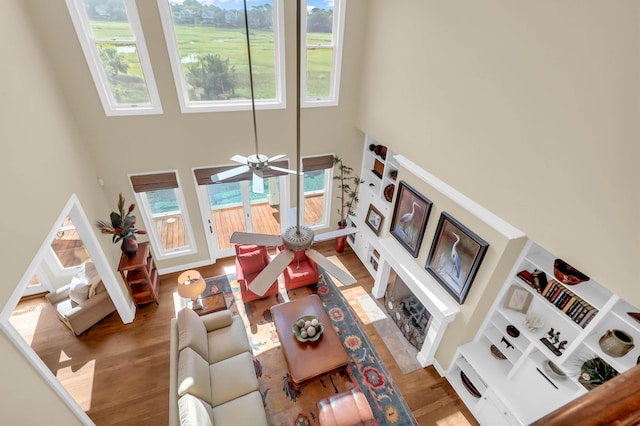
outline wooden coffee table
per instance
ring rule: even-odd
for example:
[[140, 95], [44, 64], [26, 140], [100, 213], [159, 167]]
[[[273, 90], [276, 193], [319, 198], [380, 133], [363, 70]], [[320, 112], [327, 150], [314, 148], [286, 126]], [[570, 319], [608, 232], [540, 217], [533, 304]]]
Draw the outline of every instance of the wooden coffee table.
[[[318, 296], [314, 294], [306, 297], [271, 307], [271, 313], [280, 341], [282, 349], [293, 383], [298, 387], [325, 374], [337, 371], [347, 366], [350, 359], [326, 312]], [[315, 315], [324, 327], [324, 331], [319, 339], [314, 342], [299, 342], [293, 333], [292, 326], [299, 317], [304, 315]]]

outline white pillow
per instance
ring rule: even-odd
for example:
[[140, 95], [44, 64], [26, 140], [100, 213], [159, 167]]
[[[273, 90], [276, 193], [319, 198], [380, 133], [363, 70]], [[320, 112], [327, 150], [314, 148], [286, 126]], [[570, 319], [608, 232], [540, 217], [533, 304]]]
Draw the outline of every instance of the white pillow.
[[100, 277], [93, 262], [89, 261], [84, 263], [80, 269], [78, 275], [79, 278], [90, 285], [96, 285], [100, 281]]
[[82, 265], [78, 273], [78, 277], [83, 281], [89, 284], [88, 298], [93, 297], [96, 293], [96, 289], [101, 280], [96, 268], [93, 262], [89, 261]]
[[69, 295], [70, 299], [78, 304], [81, 304], [89, 298], [89, 285], [85, 282], [76, 277], [73, 277], [70, 286]]

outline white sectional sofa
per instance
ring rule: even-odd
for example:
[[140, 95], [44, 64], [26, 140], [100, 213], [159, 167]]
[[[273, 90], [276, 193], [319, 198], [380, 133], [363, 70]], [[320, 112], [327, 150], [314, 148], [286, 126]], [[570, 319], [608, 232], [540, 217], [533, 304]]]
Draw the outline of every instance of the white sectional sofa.
[[227, 310], [199, 316], [190, 308], [183, 308], [178, 313], [177, 318], [171, 320], [170, 385], [170, 425], [217, 425], [249, 425], [256, 426], [268, 424], [262, 398], [259, 389], [248, 338], [240, 316], [233, 316]]

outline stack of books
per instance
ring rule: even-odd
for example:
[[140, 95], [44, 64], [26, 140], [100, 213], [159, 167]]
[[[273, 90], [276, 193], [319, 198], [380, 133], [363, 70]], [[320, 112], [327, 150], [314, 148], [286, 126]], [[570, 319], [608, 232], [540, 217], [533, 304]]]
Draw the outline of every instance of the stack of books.
[[584, 329], [599, 311], [583, 299], [578, 296], [557, 280], [552, 279], [545, 283], [546, 278], [544, 276], [542, 286], [539, 280], [534, 281], [531, 277], [537, 274], [538, 271], [531, 272], [527, 271], [522, 271], [517, 274], [525, 283], [538, 291], [547, 301], [566, 314], [573, 321]]

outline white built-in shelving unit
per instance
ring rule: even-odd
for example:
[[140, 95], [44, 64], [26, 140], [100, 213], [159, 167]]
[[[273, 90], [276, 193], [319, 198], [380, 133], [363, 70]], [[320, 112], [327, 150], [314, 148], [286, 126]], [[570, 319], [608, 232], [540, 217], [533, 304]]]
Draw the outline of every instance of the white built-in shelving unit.
[[[627, 313], [640, 311], [593, 280], [570, 286], [562, 286], [585, 306], [589, 305], [598, 311], [587, 324], [580, 324], [578, 316], [556, 300], [552, 301], [517, 275], [521, 271], [543, 270], [550, 281], [554, 279], [554, 261], [557, 257], [530, 240], [526, 245], [510, 276], [473, 341], [460, 347], [447, 374], [448, 380], [482, 425], [527, 425], [585, 393], [587, 389], [579, 381], [581, 366], [585, 360], [598, 356], [621, 373], [635, 366], [640, 354], [640, 348], [634, 348], [622, 357], [611, 357], [600, 348], [599, 340], [608, 330], [621, 329], [636, 341], [640, 341], [640, 324]], [[525, 313], [505, 307], [505, 302], [513, 287], [530, 295], [531, 301]], [[550, 328], [560, 332], [560, 340], [568, 341], [558, 356], [540, 340], [547, 335]], [[524, 324], [526, 316], [535, 313], [545, 324], [536, 331], [530, 331]], [[567, 375], [560, 379], [548, 371], [548, 361], [552, 362]], [[462, 371], [481, 396], [474, 396], [463, 384]], [[515, 338], [506, 331], [509, 325], [516, 327], [520, 334]], [[494, 344], [506, 359], [494, 356], [490, 348]]]
[[[400, 167], [394, 158], [395, 154], [392, 150], [367, 135], [364, 140], [363, 155], [360, 176], [363, 181], [359, 188], [359, 202], [356, 209], [356, 215], [349, 218], [351, 224], [361, 231], [349, 237], [348, 242], [366, 267], [370, 274], [375, 277], [380, 259], [379, 248], [377, 243], [378, 237], [365, 223], [366, 215], [371, 204], [381, 213], [384, 218], [380, 226], [381, 236], [388, 227], [393, 209], [392, 202], [392, 196], [397, 188], [396, 176]], [[384, 150], [377, 154], [375, 146], [379, 146]], [[385, 189], [387, 194], [385, 198]]]

